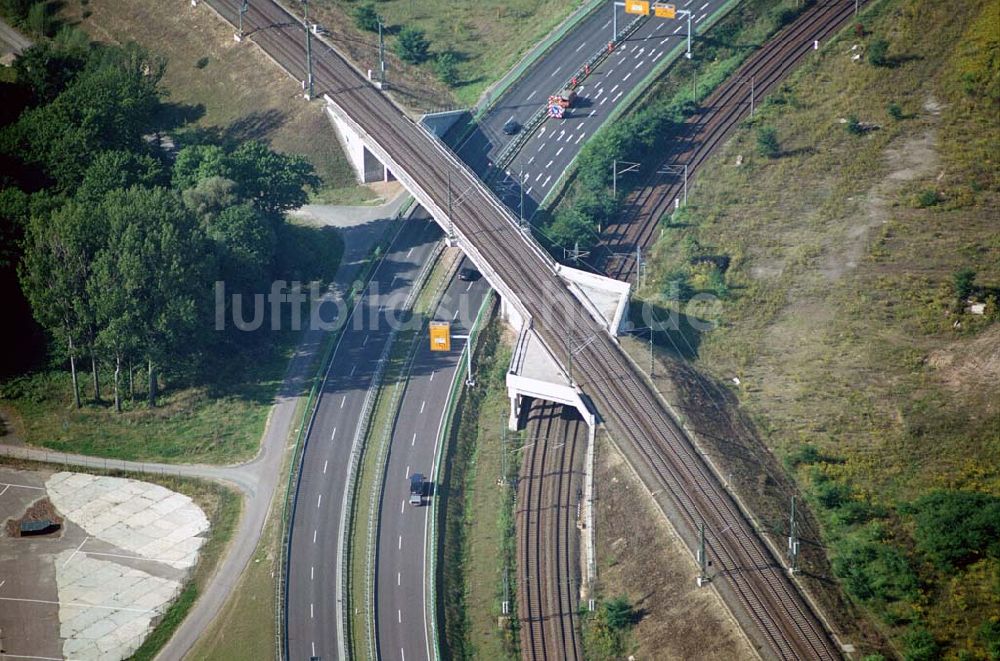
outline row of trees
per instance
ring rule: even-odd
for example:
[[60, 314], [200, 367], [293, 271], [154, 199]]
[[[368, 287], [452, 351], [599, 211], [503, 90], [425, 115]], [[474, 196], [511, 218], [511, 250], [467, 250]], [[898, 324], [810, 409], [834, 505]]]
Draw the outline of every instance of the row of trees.
[[[431, 43], [423, 30], [412, 26], [406, 26], [398, 31], [393, 47], [396, 54], [400, 59], [411, 64], [419, 65], [431, 59], [430, 47]], [[459, 83], [458, 66], [458, 58], [453, 52], [446, 50], [434, 55], [433, 68], [440, 81], [449, 86], [454, 86]], [[378, 32], [380, 28], [387, 30], [384, 19], [372, 4], [360, 4], [353, 10], [355, 25], [360, 29], [371, 32]]]
[[159, 149], [153, 136], [163, 107], [160, 83], [165, 63], [133, 44], [122, 47], [99, 47], [70, 51], [51, 44], [32, 47], [17, 63], [18, 84], [27, 91], [25, 107], [14, 122], [0, 130], [0, 149], [20, 176], [7, 178], [0, 196], [0, 217], [5, 221], [5, 235], [20, 238], [19, 273], [21, 287], [37, 320], [52, 338], [57, 357], [69, 361], [76, 407], [81, 405], [77, 369], [81, 357], [90, 363], [96, 400], [100, 400], [99, 362], [112, 364], [115, 409], [122, 410], [122, 371], [137, 361], [148, 368], [148, 404], [156, 406], [158, 372], [193, 373], [205, 353], [235, 348], [247, 339], [212, 331], [214, 281], [224, 279], [230, 292], [260, 291], [262, 284], [273, 276], [277, 238], [282, 228], [284, 212], [306, 202], [305, 187], [319, 185], [311, 165], [302, 158], [275, 153], [262, 143], [186, 145], [173, 156]]

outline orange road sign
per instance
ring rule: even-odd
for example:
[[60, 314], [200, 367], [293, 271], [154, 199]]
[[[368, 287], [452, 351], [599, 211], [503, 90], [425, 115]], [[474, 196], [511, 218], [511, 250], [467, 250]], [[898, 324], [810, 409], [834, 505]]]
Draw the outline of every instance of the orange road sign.
[[429, 324], [430, 336], [430, 351], [441, 351], [445, 352], [450, 351], [451, 345], [450, 322], [432, 322]]
[[646, 0], [625, 0], [625, 12], [630, 14], [649, 15], [650, 11], [650, 2]]
[[659, 18], [673, 19], [676, 18], [676, 7], [674, 4], [656, 3], [653, 6], [655, 16]]

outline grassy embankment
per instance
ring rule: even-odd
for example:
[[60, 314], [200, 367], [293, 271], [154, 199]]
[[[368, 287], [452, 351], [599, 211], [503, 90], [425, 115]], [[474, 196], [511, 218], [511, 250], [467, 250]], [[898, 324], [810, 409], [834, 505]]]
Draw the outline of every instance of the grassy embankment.
[[[495, 320], [486, 326], [478, 349], [477, 384], [473, 389], [463, 389], [458, 410], [457, 424], [450, 435], [448, 452], [442, 475], [443, 513], [441, 521], [439, 615], [443, 655], [449, 658], [513, 659], [517, 656], [517, 629], [498, 627], [503, 595], [503, 574], [505, 557], [510, 571], [511, 626], [516, 624], [516, 583], [514, 579], [513, 494], [509, 487], [497, 485], [502, 468], [501, 443], [509, 407], [504, 384], [512, 349], [509, 342], [502, 338], [502, 323]], [[516, 473], [516, 455], [508, 450], [508, 479]], [[507, 433], [508, 442], [514, 438]]]
[[[848, 31], [806, 63], [704, 169], [692, 189], [690, 207], [662, 222], [664, 233], [652, 254], [650, 283], [639, 294], [667, 310], [688, 309], [683, 300], [700, 291], [718, 296], [718, 326], [701, 334], [685, 323], [684, 332], [659, 337], [717, 381], [706, 381], [694, 374], [681, 386], [683, 414], [693, 414], [697, 399], [734, 425], [756, 432], [783, 463], [819, 520], [822, 538], [808, 539], [811, 549], [826, 548], [834, 575], [870, 624], [908, 658], [996, 658], [1000, 650], [1000, 549], [995, 542], [1000, 531], [1000, 359], [996, 301], [1000, 284], [997, 155], [1000, 151], [997, 4], [975, 0], [947, 7], [925, 0], [883, 0], [863, 14], [864, 37]], [[738, 492], [752, 496], [785, 477], [737, 477]], [[783, 513], [775, 508], [760, 518], [780, 539]], [[966, 298], [987, 304], [984, 315], [968, 313]], [[736, 398], [753, 422], [727, 408]], [[767, 457], [747, 455], [753, 465], [767, 465]], [[849, 610], [833, 616], [856, 618]]]
[[[449, 106], [467, 106], [475, 103], [481, 93], [514, 65], [526, 51], [543, 38], [581, 3], [550, 0], [512, 0], [499, 4], [459, 2], [444, 0], [383, 0], [372, 4], [388, 26], [386, 42], [388, 77], [394, 92], [407, 105], [420, 110], [437, 109]], [[377, 69], [377, 34], [358, 29], [353, 18], [354, 12], [361, 3], [344, 0], [321, 0], [314, 5], [315, 16], [331, 31], [333, 40], [364, 68]], [[414, 27], [423, 31], [430, 42], [430, 59], [420, 67], [399, 60], [393, 49], [398, 31], [404, 27]], [[457, 82], [452, 86], [443, 84], [435, 74], [435, 58], [442, 52], [450, 52], [455, 56]]]

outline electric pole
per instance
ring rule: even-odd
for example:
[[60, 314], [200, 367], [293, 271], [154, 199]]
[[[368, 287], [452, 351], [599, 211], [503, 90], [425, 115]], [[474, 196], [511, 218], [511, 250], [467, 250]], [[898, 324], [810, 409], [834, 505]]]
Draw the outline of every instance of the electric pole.
[[308, 19], [308, 0], [302, 0], [304, 11], [304, 24], [306, 40], [306, 60], [307, 78], [304, 86], [306, 89], [306, 100], [313, 99], [314, 93], [313, 68], [312, 59], [311, 32]]
[[379, 61], [380, 73], [379, 88], [385, 90], [385, 75], [386, 71], [385, 58], [385, 51], [383, 31], [383, 24], [380, 19], [378, 23], [379, 51]]
[[524, 223], [524, 176], [523, 167], [521, 167], [519, 177], [518, 185], [520, 197], [519, 212], [519, 226], [523, 229]]
[[697, 578], [697, 586], [701, 587], [709, 582], [710, 578], [707, 572], [707, 559], [706, 552], [705, 529], [704, 522], [701, 522], [699, 530], [700, 533], [698, 555], [699, 569], [699, 575]]
[[244, 16], [249, 11], [249, 0], [243, 0], [243, 1], [238, 11], [238, 33], [236, 37], [236, 41], [241, 41], [245, 37], [243, 24]]
[[788, 539], [789, 573], [793, 576], [797, 571], [797, 561], [799, 549], [799, 543], [796, 518], [796, 499], [794, 495], [791, 498], [791, 509], [789, 535]]

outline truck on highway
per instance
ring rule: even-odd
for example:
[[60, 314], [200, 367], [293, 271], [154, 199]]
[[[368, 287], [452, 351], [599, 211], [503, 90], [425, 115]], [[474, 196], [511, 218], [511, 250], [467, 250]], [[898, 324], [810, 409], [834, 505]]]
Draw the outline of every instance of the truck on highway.
[[577, 97], [576, 91], [571, 88], [566, 88], [559, 93], [549, 97], [548, 104], [548, 116], [556, 118], [562, 118], [568, 115], [568, 111], [573, 105]]
[[415, 473], [410, 478], [410, 488], [409, 503], [414, 506], [421, 506], [423, 503], [423, 497], [425, 489], [425, 478], [423, 474]]

